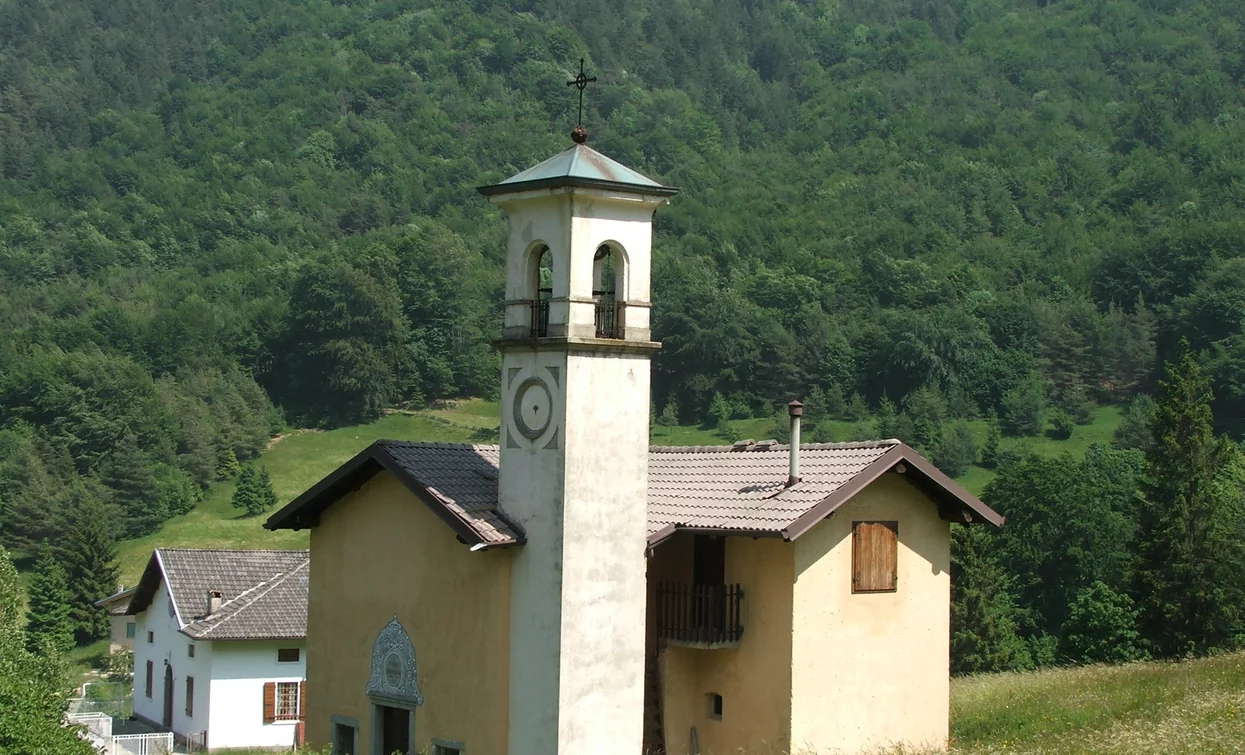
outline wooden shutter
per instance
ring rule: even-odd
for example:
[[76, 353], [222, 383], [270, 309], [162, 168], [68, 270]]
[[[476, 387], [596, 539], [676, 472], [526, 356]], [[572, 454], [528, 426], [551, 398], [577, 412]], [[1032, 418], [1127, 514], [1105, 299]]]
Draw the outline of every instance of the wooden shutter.
[[268, 724], [273, 723], [276, 719], [275, 711], [276, 705], [276, 682], [269, 682], [264, 684], [263, 689], [263, 723]]
[[306, 721], [306, 689], [307, 685], [305, 680], [300, 682], [299, 683], [299, 695], [298, 720], [302, 721]]
[[185, 711], [187, 716], [193, 717], [194, 678], [189, 676], [186, 679], [186, 692]]
[[146, 663], [145, 686], [145, 696], [150, 699], [152, 696], [153, 672], [153, 662], [149, 660]]
[[897, 522], [853, 522], [853, 592], [881, 592], [897, 590]]

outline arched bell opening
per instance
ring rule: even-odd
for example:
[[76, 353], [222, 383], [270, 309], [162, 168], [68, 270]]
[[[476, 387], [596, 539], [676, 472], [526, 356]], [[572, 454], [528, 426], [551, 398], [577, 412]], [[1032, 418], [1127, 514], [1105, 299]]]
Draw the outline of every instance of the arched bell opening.
[[612, 244], [608, 243], [598, 247], [594, 255], [593, 278], [593, 296], [595, 303], [596, 338], [623, 338], [623, 308], [625, 300], [625, 259], [621, 251]]
[[553, 280], [552, 253], [547, 245], [539, 244], [529, 253], [530, 275], [529, 289], [534, 293], [531, 302], [531, 336], [539, 338], [548, 336], [549, 326], [549, 311], [553, 288]]

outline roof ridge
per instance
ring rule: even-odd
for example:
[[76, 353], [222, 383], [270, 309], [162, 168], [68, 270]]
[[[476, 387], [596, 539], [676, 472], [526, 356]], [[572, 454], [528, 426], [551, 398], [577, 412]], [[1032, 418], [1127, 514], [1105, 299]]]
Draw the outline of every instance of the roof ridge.
[[[766, 450], [770, 451], [789, 450], [789, 444], [778, 444], [768, 445], [763, 448], [757, 448], [753, 445], [737, 449], [732, 445], [694, 445], [688, 446], [666, 445], [649, 445], [650, 453], [702, 453], [758, 451]], [[842, 450], [888, 448], [902, 444], [898, 439], [884, 439], [880, 440], [836, 442], [832, 443], [800, 443], [801, 450]]]
[[380, 438], [374, 441], [375, 445], [415, 448], [442, 449], [500, 450], [500, 444], [480, 444], [425, 441], [411, 441]]
[[[310, 562], [309, 557], [289, 570], [278, 574], [245, 590], [233, 599], [226, 602], [221, 608], [219, 613], [198, 618], [187, 627], [197, 624], [204, 625], [200, 636], [205, 636], [213, 630], [222, 626], [230, 620], [235, 618], [248, 608], [252, 607], [260, 599], [282, 584], [290, 577], [308, 566]], [[250, 597], [245, 603], [241, 603], [242, 599]], [[258, 592], [261, 588], [265, 588], [262, 592]]]
[[241, 553], [270, 553], [293, 554], [300, 553], [309, 554], [309, 549], [287, 549], [273, 548], [263, 549], [241, 548], [237, 549], [217, 548], [181, 548], [159, 547], [155, 549], [163, 553], [228, 553], [232, 554]]

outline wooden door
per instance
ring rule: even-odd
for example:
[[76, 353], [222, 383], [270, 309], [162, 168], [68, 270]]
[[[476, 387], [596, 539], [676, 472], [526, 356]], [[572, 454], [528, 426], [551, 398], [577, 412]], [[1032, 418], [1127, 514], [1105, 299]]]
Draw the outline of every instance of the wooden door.
[[163, 724], [165, 728], [171, 730], [173, 723], [173, 669], [171, 665], [166, 665], [164, 687], [164, 701]]
[[410, 712], [404, 709], [387, 707], [382, 707], [382, 755], [391, 755], [396, 752], [405, 755], [410, 752]]

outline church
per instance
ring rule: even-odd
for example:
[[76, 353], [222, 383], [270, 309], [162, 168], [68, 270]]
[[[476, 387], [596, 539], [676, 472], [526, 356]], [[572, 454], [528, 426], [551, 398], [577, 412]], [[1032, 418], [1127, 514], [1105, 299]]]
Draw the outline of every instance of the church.
[[800, 404], [790, 404], [791, 444], [745, 441], [722, 447], [650, 447], [650, 359], [659, 348], [650, 331], [650, 266], [653, 213], [677, 193], [589, 148], [578, 128], [571, 148], [480, 192], [508, 215], [499, 444], [492, 446], [377, 441], [268, 519], [268, 529], [310, 529], [306, 711], [306, 741], [345, 754], [597, 755], [860, 752], [894, 744], [942, 748], [948, 737], [949, 675], [950, 523], [1002, 525], [1004, 519], [900, 441], [800, 445]]

